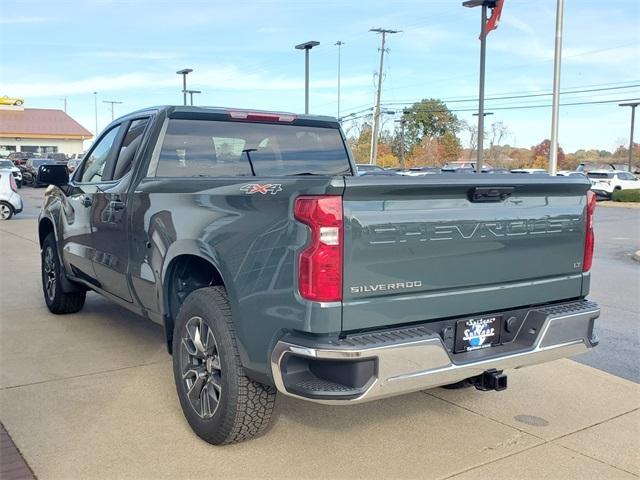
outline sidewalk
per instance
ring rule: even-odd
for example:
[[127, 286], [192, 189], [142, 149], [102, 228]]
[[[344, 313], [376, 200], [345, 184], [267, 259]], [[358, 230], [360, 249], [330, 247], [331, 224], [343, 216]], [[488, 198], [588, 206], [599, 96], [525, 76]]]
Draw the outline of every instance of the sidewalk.
[[212, 447], [193, 435], [180, 410], [173, 382], [170, 358], [164, 350], [161, 327], [129, 313], [95, 295], [88, 295], [85, 309], [79, 314], [64, 316], [49, 315], [42, 299], [39, 282], [39, 259], [34, 220], [16, 220], [0, 223], [0, 249], [11, 254], [0, 258], [0, 420], [38, 479], [149, 478], [301, 478], [612, 479], [639, 478], [640, 469], [640, 385], [569, 360], [509, 372], [509, 389], [503, 392], [437, 389], [351, 407], [333, 407], [318, 405], [278, 396], [274, 426], [260, 439], [226, 447]]

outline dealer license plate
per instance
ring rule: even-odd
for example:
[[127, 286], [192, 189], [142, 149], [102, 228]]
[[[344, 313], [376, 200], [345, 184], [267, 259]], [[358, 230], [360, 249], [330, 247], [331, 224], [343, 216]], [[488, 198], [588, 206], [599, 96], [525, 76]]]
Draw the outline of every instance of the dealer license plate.
[[489, 316], [466, 319], [458, 321], [456, 327], [455, 353], [487, 348], [499, 343], [501, 326], [502, 316], [499, 315], [495, 316]]

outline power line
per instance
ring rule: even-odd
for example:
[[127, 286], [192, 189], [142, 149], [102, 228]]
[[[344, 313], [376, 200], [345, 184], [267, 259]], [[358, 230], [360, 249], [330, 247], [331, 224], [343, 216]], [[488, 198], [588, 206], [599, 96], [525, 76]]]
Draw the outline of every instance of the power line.
[[[635, 85], [630, 85], [614, 87], [600, 88], [566, 91], [561, 92], [561, 95], [569, 95], [574, 94], [596, 92], [616, 90], [640, 87], [640, 84], [633, 84]], [[505, 100], [551, 96], [553, 92], [546, 92], [545, 93], [502, 96], [488, 97], [484, 100]], [[442, 99], [441, 101], [448, 103], [462, 103], [476, 101], [478, 97], [474, 98], [470, 97], [467, 99]], [[419, 100], [413, 100], [415, 101], [403, 102], [388, 102], [384, 105], [404, 105], [419, 102]]]
[[[626, 84], [633, 82], [640, 82], [638, 79], [619, 82], [614, 82], [597, 84], [581, 85], [569, 87], [566, 87], [566, 90], [561, 93], [566, 94], [577, 93], [575, 92], [568, 92], [569, 90], [588, 89], [598, 87], [605, 87]], [[531, 94], [532, 95], [544, 93], [548, 95], [551, 94], [541, 90], [521, 90], [519, 91], [515, 91], [495, 93], [494, 96], [502, 96]], [[462, 100], [475, 101], [477, 96], [472, 97], [466, 96], [458, 96], [454, 97], [448, 97], [439, 99], [447, 104], [455, 101]], [[353, 110], [364, 109], [358, 111], [365, 111], [370, 104], [366, 103], [353, 106], [346, 109], [348, 111]], [[390, 100], [387, 104], [394, 102], [398, 104], [407, 103], [414, 103], [419, 100], [409, 100], [404, 102], [400, 100]], [[635, 85], [631, 85], [630, 87], [637, 86]]]
[[[592, 105], [601, 105], [614, 103], [638, 101], [639, 99], [617, 99], [615, 100], [592, 101], [586, 102], [581, 102], [561, 103], [560, 107]], [[505, 106], [492, 107], [492, 110], [517, 110], [526, 109], [547, 108], [551, 108], [552, 104], [546, 104], [542, 105], [527, 105]], [[463, 108], [443, 110], [433, 109], [428, 109], [417, 109], [413, 111], [436, 113], [457, 112], [476, 112], [477, 108]], [[351, 117], [343, 117], [343, 121], [353, 121], [372, 116], [369, 114], [364, 114]]]

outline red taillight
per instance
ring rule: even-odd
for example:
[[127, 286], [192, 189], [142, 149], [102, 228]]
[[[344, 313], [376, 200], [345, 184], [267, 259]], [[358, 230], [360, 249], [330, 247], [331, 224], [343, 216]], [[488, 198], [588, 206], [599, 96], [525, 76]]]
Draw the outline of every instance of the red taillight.
[[593, 217], [596, 205], [596, 195], [591, 191], [587, 191], [586, 222], [586, 236], [583, 263], [583, 272], [587, 272], [591, 269], [593, 258], [595, 237], [593, 227]]
[[17, 187], [15, 179], [12, 173], [10, 176], [10, 187], [12, 191], [17, 193]]
[[294, 215], [297, 220], [309, 226], [311, 233], [311, 239], [308, 245], [299, 255], [298, 268], [298, 289], [301, 296], [309, 300], [323, 302], [342, 301], [342, 275], [343, 223], [342, 196], [302, 196], [295, 199]]
[[256, 112], [245, 111], [239, 110], [241, 111], [230, 111], [228, 112], [232, 120], [242, 120], [260, 122], [275, 122], [290, 123], [294, 121], [296, 117], [292, 114], [282, 113]]

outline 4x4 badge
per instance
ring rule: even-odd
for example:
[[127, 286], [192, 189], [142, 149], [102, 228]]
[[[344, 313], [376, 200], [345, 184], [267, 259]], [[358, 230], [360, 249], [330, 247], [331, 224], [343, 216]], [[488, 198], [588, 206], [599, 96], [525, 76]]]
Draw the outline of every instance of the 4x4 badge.
[[246, 194], [252, 194], [259, 193], [263, 195], [269, 193], [274, 195], [283, 190], [282, 189], [281, 184], [263, 184], [254, 183], [250, 184], [246, 184], [240, 187], [240, 190], [245, 191]]

